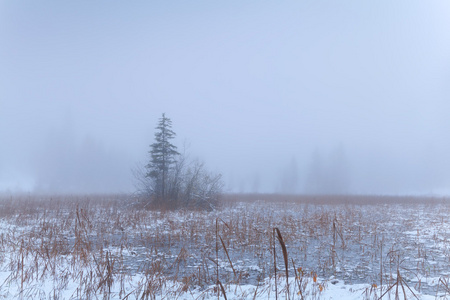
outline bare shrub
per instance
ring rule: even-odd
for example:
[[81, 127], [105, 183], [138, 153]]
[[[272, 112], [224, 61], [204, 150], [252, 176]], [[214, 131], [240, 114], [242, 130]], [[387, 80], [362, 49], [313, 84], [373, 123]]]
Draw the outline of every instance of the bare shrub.
[[137, 189], [138, 203], [148, 208], [157, 208], [176, 209], [185, 208], [189, 209], [214, 210], [219, 204], [224, 184], [223, 184], [221, 174], [215, 174], [207, 170], [204, 164], [198, 160], [188, 161], [187, 155], [180, 155], [179, 159], [169, 171], [166, 185], [167, 191], [167, 196], [164, 202], [159, 201], [158, 197], [155, 191], [157, 190], [156, 183], [152, 178], [147, 177], [143, 167], [138, 166], [133, 169], [133, 174], [135, 178], [135, 186]]

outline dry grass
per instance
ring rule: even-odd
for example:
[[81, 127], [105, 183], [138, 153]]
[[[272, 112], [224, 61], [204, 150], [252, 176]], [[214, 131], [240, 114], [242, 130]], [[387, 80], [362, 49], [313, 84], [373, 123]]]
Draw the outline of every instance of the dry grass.
[[[450, 204], [446, 199], [432, 198], [401, 197], [241, 195], [227, 195], [220, 210], [212, 212], [196, 211], [152, 211], [137, 209], [133, 206], [133, 199], [126, 195], [98, 195], [94, 196], [11, 196], [0, 198], [2, 230], [0, 237], [0, 265], [9, 275], [0, 285], [0, 294], [8, 292], [7, 286], [14, 285], [20, 287], [17, 296], [26, 298], [63, 299], [70, 284], [76, 284], [73, 298], [137, 299], [170, 298], [200, 288], [204, 295], [214, 294], [218, 297], [226, 297], [230, 287], [249, 283], [257, 286], [252, 298], [267, 292], [262, 286], [269, 278], [269, 287], [276, 296], [285, 294], [286, 298], [319, 299], [322, 292], [336, 277], [350, 283], [366, 282], [372, 284], [365, 294], [366, 299], [375, 299], [393, 292], [398, 296], [401, 288], [406, 295], [410, 289], [433, 291], [437, 296], [449, 295], [450, 247], [449, 220]], [[51, 283], [51, 292], [38, 286], [44, 283]], [[428, 283], [428, 278], [439, 278], [435, 285]], [[290, 282], [289, 273], [295, 275], [294, 281]], [[318, 275], [327, 280], [319, 282]]]

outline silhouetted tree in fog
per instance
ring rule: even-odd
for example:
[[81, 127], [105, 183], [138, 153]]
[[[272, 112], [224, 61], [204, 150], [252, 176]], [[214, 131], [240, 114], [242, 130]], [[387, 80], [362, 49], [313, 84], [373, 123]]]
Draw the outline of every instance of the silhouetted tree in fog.
[[151, 146], [150, 155], [150, 161], [145, 167], [137, 166], [133, 171], [138, 192], [145, 205], [150, 204], [154, 207], [164, 207], [172, 209], [179, 208], [213, 209], [217, 204], [222, 191], [223, 186], [221, 175], [208, 172], [205, 168], [203, 163], [197, 161], [189, 162], [185, 153], [181, 154], [177, 151], [177, 147], [171, 143], [176, 134], [172, 129], [172, 121], [163, 114], [156, 128], [155, 141]]
[[348, 160], [346, 154], [345, 149], [342, 145], [338, 145], [330, 154], [327, 176], [327, 192], [334, 194], [344, 194], [349, 192], [350, 186], [350, 169]]
[[146, 175], [154, 180], [154, 195], [156, 198], [156, 202], [165, 201], [167, 192], [166, 190], [168, 174], [170, 169], [176, 162], [176, 158], [180, 153], [176, 151], [177, 147], [170, 142], [176, 135], [172, 128], [172, 123], [170, 119], [166, 117], [164, 113], [163, 113], [156, 128], [157, 132], [155, 134], [155, 143], [152, 144], [149, 152], [151, 156], [151, 161], [146, 167], [148, 171]]
[[308, 168], [305, 189], [306, 193], [311, 194], [318, 194], [323, 193], [324, 183], [323, 185], [324, 180], [324, 176], [322, 159], [320, 153], [318, 149], [313, 152], [311, 161]]
[[283, 193], [294, 194], [297, 192], [298, 180], [298, 166], [295, 157], [292, 157], [291, 161], [290, 162], [287, 166], [282, 175], [280, 188], [281, 188], [280, 192]]

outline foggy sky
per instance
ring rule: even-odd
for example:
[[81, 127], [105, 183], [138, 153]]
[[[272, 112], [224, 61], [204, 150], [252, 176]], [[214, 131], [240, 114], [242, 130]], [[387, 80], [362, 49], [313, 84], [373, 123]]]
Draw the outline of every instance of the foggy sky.
[[113, 192], [133, 192], [131, 168], [137, 164], [145, 164], [158, 119], [163, 112], [172, 120], [178, 148], [188, 143], [190, 156], [202, 159], [211, 170], [223, 174], [227, 192], [242, 192], [424, 194], [450, 193], [450, 2], [446, 1], [133, 1], [11, 1], [0, 1], [0, 191]]

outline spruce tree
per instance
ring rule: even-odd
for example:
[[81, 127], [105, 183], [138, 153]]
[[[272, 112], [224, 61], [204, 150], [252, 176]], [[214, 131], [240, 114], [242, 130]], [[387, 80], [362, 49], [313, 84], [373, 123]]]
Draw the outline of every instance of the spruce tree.
[[164, 113], [163, 113], [156, 128], [155, 141], [151, 146], [151, 150], [149, 152], [151, 156], [150, 162], [147, 166], [147, 172], [146, 176], [152, 178], [154, 182], [153, 192], [156, 197], [155, 201], [161, 205], [161, 201], [166, 201], [167, 193], [167, 186], [169, 171], [172, 165], [176, 163], [176, 158], [179, 154], [177, 151], [177, 147], [170, 142], [176, 135], [172, 129], [172, 123], [170, 119], [166, 117]]

